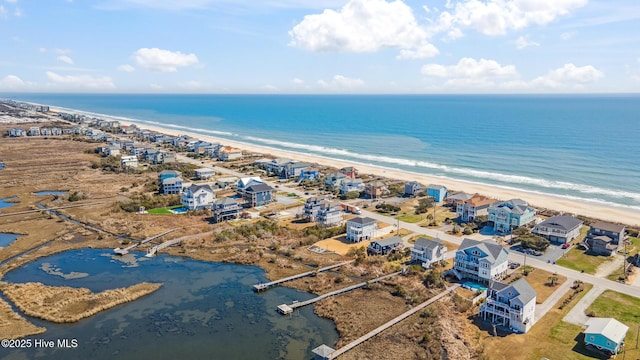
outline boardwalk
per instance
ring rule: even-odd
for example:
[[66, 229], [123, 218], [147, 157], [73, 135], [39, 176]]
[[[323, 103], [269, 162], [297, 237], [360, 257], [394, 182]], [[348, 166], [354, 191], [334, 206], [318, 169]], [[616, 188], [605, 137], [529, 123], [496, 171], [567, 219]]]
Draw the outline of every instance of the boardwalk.
[[[341, 348], [327, 354], [322, 355], [323, 358], [329, 360], [334, 359], [345, 353], [373, 337], [405, 319], [410, 316], [420, 311], [440, 299], [461, 285], [457, 284], [448, 288], [444, 291], [419, 305], [382, 325], [359, 338], [353, 341]], [[313, 350], [318, 350], [325, 351], [329, 348], [325, 344]]]
[[331, 292], [327, 293], [311, 299], [305, 301], [299, 302], [295, 302], [289, 305], [283, 304], [278, 306], [278, 310], [281, 314], [285, 315], [290, 313], [297, 308], [302, 307], [333, 296], [353, 290], [360, 288], [372, 283], [378, 282], [382, 280], [390, 278], [397, 275], [401, 274], [403, 272], [398, 272], [376, 278], [368, 281], [360, 283], [350, 286]]
[[333, 269], [347, 264], [353, 262], [353, 260], [344, 262], [332, 265], [318, 269], [295, 275], [280, 279], [270, 282], [257, 284], [253, 286], [254, 291], [261, 291], [277, 285], [282, 283], [294, 280], [315, 274]]
[[79, 207], [99, 205], [108, 203], [105, 201], [101, 201], [99, 202], [93, 202], [89, 203], [77, 204], [63, 206], [48, 208], [45, 207], [41, 209], [20, 211], [8, 213], [0, 213], [0, 217], [12, 216], [19, 215], [34, 213], [38, 213], [44, 211], [50, 211], [66, 209]]
[[119, 248], [114, 249], [114, 253], [118, 254], [119, 255], [126, 255], [129, 251], [138, 246], [149, 242], [174, 231], [178, 229], [172, 229], [159, 234], [153, 236], [146, 239], [142, 241], [129, 246], [123, 249]]

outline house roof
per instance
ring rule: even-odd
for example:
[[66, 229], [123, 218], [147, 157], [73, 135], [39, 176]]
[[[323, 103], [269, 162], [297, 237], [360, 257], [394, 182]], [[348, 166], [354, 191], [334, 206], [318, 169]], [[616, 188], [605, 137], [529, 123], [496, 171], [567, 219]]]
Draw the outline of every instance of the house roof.
[[526, 202], [520, 199], [512, 199], [505, 202], [496, 202], [492, 203], [489, 207], [490, 210], [497, 210], [499, 209], [510, 213], [517, 214], [521, 215], [527, 212], [536, 212], [533, 208], [528, 206]]
[[472, 195], [462, 192], [451, 195], [448, 195], [447, 198], [448, 200], [459, 201], [464, 201], [469, 199], [473, 196]]
[[262, 192], [274, 190], [268, 185], [263, 183], [258, 183], [256, 184], [251, 184], [250, 186], [246, 187], [246, 191], [249, 192]]
[[[523, 304], [527, 304], [537, 296], [537, 293], [525, 279], [522, 278], [510, 284], [508, 284], [497, 282], [493, 282], [490, 287], [492, 289], [496, 291], [498, 295], [501, 295], [509, 299], [516, 299], [520, 300]], [[513, 295], [508, 295], [510, 293]]]
[[346, 221], [352, 223], [360, 224], [364, 225], [365, 224], [375, 223], [376, 222], [374, 219], [367, 217], [355, 217], [357, 218], [350, 219]]
[[594, 229], [598, 229], [618, 233], [622, 232], [625, 228], [625, 226], [624, 225], [616, 224], [602, 221], [598, 221], [590, 226]]
[[201, 172], [214, 172], [214, 170], [210, 168], [200, 168], [195, 170], [196, 173]]
[[213, 203], [216, 205], [228, 205], [237, 204], [238, 202], [236, 199], [224, 197], [218, 199]]
[[[446, 190], [446, 187], [442, 185], [429, 184], [427, 187], [427, 189], [445, 190]], [[459, 194], [463, 194], [465, 193], [461, 193]]]
[[458, 251], [464, 251], [471, 248], [476, 247], [481, 251], [487, 254], [487, 259], [492, 263], [500, 262], [508, 260], [508, 254], [507, 250], [500, 245], [486, 241], [479, 241], [467, 238], [465, 238], [458, 249]]
[[571, 216], [565, 215], [561, 215], [559, 216], [554, 216], [543, 221], [538, 225], [543, 225], [547, 227], [560, 229], [568, 231], [582, 225], [583, 221], [580, 220]]
[[441, 241], [441, 240], [437, 238], [433, 240], [429, 240], [425, 238], [421, 237], [416, 240], [414, 247], [422, 248], [428, 250], [432, 250], [440, 246], [444, 246]]
[[471, 206], [476, 207], [484, 206], [488, 206], [496, 201], [495, 199], [488, 198], [482, 195], [475, 193], [472, 197], [465, 201], [465, 203]]
[[162, 184], [165, 185], [175, 184], [179, 182], [182, 182], [182, 178], [178, 177], [174, 177], [170, 178], [167, 178], [162, 181]]
[[252, 182], [263, 183], [263, 181], [259, 178], [261, 177], [244, 177], [246, 178], [242, 178], [239, 180], [237, 185], [241, 188], [246, 187]]
[[192, 193], [194, 193], [201, 189], [209, 192], [213, 193], [213, 191], [209, 185], [198, 185], [194, 184], [190, 186], [186, 189]]
[[617, 320], [612, 318], [589, 318], [585, 324], [587, 328], [584, 332], [586, 334], [598, 334], [603, 336], [610, 340], [615, 342], [619, 344], [623, 341], [629, 328], [625, 325]]
[[180, 172], [175, 170], [164, 170], [160, 172], [159, 173], [160, 176], [165, 175], [174, 175], [179, 176], [180, 174]]
[[393, 236], [393, 237], [372, 241], [372, 244], [376, 243], [383, 247], [397, 244], [402, 243], [402, 238], [401, 238], [397, 236]]

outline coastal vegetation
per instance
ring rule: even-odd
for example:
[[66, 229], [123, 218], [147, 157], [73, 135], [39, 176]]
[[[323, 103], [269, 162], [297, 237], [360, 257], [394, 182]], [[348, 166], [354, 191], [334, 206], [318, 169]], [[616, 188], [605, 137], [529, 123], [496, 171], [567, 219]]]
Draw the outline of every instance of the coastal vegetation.
[[2, 299], [0, 299], [0, 333], [3, 339], [17, 339], [23, 337], [43, 333], [47, 330], [42, 327], [35, 326], [13, 311], [10, 305]]
[[108, 290], [98, 293], [92, 293], [89, 289], [79, 288], [46, 286], [40, 283], [31, 283], [17, 284], [5, 282], [0, 282], [0, 289], [21, 311], [27, 315], [58, 323], [66, 323], [75, 322], [117, 305], [132, 301], [158, 290], [163, 284], [143, 283], [124, 288]]

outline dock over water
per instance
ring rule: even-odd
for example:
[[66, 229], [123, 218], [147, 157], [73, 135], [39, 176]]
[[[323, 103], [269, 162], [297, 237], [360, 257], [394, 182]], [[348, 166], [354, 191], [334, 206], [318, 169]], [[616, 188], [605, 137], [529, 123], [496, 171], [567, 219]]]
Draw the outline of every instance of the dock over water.
[[400, 271], [373, 279], [365, 282], [360, 283], [337, 290], [327, 293], [305, 301], [297, 301], [290, 304], [282, 304], [277, 307], [277, 309], [281, 314], [286, 315], [291, 313], [297, 308], [302, 307], [333, 296], [353, 290], [366, 286], [366, 285], [384, 280], [403, 273]]
[[310, 271], [303, 273], [287, 277], [270, 282], [257, 284], [253, 286], [254, 291], [258, 292], [264, 290], [282, 283], [294, 280], [315, 274], [333, 269], [347, 264], [353, 262], [353, 260], [347, 261], [321, 268]]
[[131, 245], [125, 248], [118, 248], [114, 249], [114, 253], [118, 254], [119, 255], [124, 255], [128, 254], [129, 251], [140, 245], [147, 243], [167, 234], [168, 234], [178, 229], [175, 228], [164, 232], [150, 237], [137, 243]]
[[448, 288], [442, 292], [408, 311], [391, 320], [341, 348], [334, 350], [323, 344], [312, 351], [316, 354], [316, 358], [319, 358], [327, 360], [331, 360], [336, 358], [352, 349], [403, 320], [412, 315], [422, 310], [436, 301], [437, 301], [461, 285], [457, 284]]

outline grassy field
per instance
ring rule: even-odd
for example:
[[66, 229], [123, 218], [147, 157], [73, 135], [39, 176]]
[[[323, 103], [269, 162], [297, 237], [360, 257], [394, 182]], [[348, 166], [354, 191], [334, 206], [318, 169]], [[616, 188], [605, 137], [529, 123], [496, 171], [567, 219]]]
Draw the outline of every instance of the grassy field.
[[160, 208], [147, 210], [148, 214], [152, 214], [157, 215], [159, 214], [164, 215], [171, 215], [173, 214], [170, 210], [183, 207], [183, 205], [177, 205], [168, 207]]
[[587, 313], [592, 313], [597, 317], [612, 317], [630, 327], [625, 339], [625, 350], [626, 354], [622, 354], [625, 358], [634, 359], [640, 358], [640, 350], [636, 344], [636, 337], [640, 328], [640, 299], [624, 294], [607, 290], [595, 300], [587, 310]]
[[571, 269], [579, 271], [584, 270], [585, 273], [594, 274], [599, 266], [608, 261], [613, 261], [612, 257], [597, 255], [591, 255], [587, 254], [582, 250], [574, 247], [567, 252], [564, 256], [556, 261], [556, 264]]
[[426, 214], [423, 214], [417, 215], [413, 213], [403, 213], [395, 217], [395, 219], [405, 222], [410, 223], [418, 223], [424, 221], [426, 218]]
[[495, 337], [490, 335], [489, 329], [483, 329], [479, 335], [485, 346], [485, 353], [488, 359], [495, 360], [529, 359], [538, 360], [542, 358], [555, 359], [574, 359], [579, 360], [594, 359], [593, 354], [587, 352], [578, 340], [582, 331], [581, 327], [563, 322], [562, 319], [569, 311], [591, 288], [591, 284], [585, 284], [585, 290], [581, 292], [571, 301], [570, 305], [565, 307], [561, 311], [558, 307], [571, 292], [561, 299], [543, 318], [538, 321], [527, 334], [511, 334]]
[[[535, 269], [534, 271], [530, 272], [528, 276], [524, 277], [528, 283], [532, 286], [537, 293], [536, 302], [539, 304], [543, 303], [557, 288], [567, 280], [566, 276], [559, 275], [540, 269]], [[521, 272], [518, 270], [505, 279], [504, 282], [508, 282], [515, 281], [516, 277], [521, 276]], [[550, 284], [550, 279], [551, 275], [557, 277], [555, 285]]]

